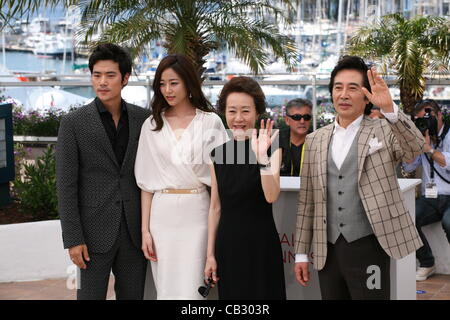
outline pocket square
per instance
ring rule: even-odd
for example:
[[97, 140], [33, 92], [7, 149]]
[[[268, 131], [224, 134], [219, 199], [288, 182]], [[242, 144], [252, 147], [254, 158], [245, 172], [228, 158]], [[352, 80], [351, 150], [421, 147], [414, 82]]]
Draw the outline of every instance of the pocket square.
[[370, 155], [381, 149], [382, 149], [383, 145], [382, 142], [379, 142], [376, 136], [369, 141], [369, 150], [368, 154]]

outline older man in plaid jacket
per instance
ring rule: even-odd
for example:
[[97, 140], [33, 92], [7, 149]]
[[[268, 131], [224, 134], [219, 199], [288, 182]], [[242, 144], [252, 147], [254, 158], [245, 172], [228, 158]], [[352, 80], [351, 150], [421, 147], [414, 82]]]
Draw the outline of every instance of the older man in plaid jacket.
[[[332, 72], [329, 87], [337, 114], [335, 123], [322, 128], [307, 136], [305, 143], [305, 153], [301, 176], [296, 232], [296, 257], [295, 272], [297, 280], [303, 285], [307, 285], [309, 278], [308, 255], [312, 250], [314, 266], [318, 271], [322, 299], [390, 299], [390, 258], [400, 259], [420, 248], [422, 244], [409, 214], [404, 205], [396, 174], [396, 166], [399, 162], [413, 159], [423, 152], [424, 138], [412, 122], [393, 102], [387, 86], [374, 67], [369, 69], [361, 58], [352, 56], [343, 56]], [[373, 104], [380, 108], [386, 119], [371, 119], [366, 116]], [[375, 287], [366, 285], [374, 267], [380, 271], [381, 279]]]

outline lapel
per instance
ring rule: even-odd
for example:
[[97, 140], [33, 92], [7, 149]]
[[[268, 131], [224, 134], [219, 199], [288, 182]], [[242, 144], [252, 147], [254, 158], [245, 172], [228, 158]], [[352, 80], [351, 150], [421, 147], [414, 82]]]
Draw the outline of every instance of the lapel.
[[374, 137], [372, 133], [374, 127], [373, 125], [374, 121], [372, 121], [369, 117], [365, 116], [362, 121], [360, 131], [358, 139], [358, 182], [359, 182], [363, 168], [365, 160], [368, 154], [369, 148], [369, 138]]
[[318, 168], [319, 182], [322, 188], [325, 198], [327, 194], [326, 185], [327, 187], [327, 176], [328, 154], [329, 146], [333, 131], [335, 125], [326, 126], [322, 132], [320, 143], [318, 151]]
[[127, 108], [129, 127], [129, 136], [126, 153], [123, 161], [121, 171], [128, 165], [128, 162], [132, 161], [131, 157], [135, 155], [136, 154], [136, 150], [135, 145], [137, 143], [140, 133], [140, 131], [138, 131], [138, 119], [134, 108], [131, 107], [131, 105], [125, 102], [127, 104]]
[[108, 156], [109, 156], [118, 169], [119, 166], [107, 134], [105, 130], [98, 111], [96, 105], [95, 100], [89, 105], [89, 112], [91, 116], [89, 118], [91, 122], [91, 127], [94, 132], [94, 137], [98, 137], [99, 142], [105, 151]]

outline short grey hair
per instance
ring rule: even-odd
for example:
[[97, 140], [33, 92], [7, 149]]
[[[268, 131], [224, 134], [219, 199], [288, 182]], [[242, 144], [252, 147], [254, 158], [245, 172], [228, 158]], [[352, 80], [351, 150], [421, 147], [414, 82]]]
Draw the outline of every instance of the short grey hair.
[[309, 107], [312, 112], [313, 106], [310, 100], [300, 98], [296, 98], [289, 101], [286, 105], [286, 113], [288, 113], [288, 110], [294, 107]]

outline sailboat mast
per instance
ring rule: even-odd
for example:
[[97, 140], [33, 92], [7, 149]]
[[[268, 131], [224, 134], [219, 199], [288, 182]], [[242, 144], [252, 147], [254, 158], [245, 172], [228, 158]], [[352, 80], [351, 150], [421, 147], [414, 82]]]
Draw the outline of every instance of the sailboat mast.
[[65, 73], [66, 57], [66, 50], [67, 44], [66, 46], [67, 38], [67, 32], [68, 16], [68, 12], [66, 9], [65, 14], [65, 23], [63, 39], [62, 44], [63, 42], [63, 60], [61, 74], [63, 74]]
[[3, 61], [3, 65], [5, 69], [6, 67], [6, 53], [5, 46], [6, 46], [4, 30], [4, 26], [2, 25], [2, 49]]
[[342, 40], [342, 24], [343, 6], [343, 0], [339, 0], [338, 9], [338, 20], [337, 33], [337, 37], [336, 52], [337, 56], [340, 56]]

